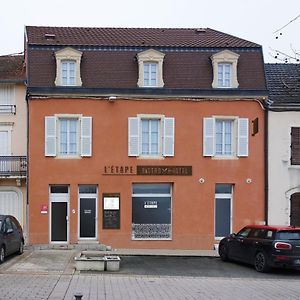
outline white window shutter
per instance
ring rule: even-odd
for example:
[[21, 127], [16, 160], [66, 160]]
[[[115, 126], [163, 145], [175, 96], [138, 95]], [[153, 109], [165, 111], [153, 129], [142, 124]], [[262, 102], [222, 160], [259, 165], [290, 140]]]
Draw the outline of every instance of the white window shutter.
[[92, 156], [92, 117], [82, 117], [81, 120], [81, 156], [84, 157], [88, 157]]
[[247, 157], [248, 155], [248, 118], [239, 118], [238, 121], [238, 151], [237, 156], [243, 157]]
[[163, 150], [163, 156], [170, 156], [170, 157], [174, 156], [174, 150], [175, 130], [175, 119], [173, 118], [164, 118], [164, 131]]
[[139, 119], [136, 117], [132, 117], [128, 118], [128, 156], [139, 156]]
[[45, 156], [56, 156], [56, 117], [52, 116], [47, 116], [49, 117], [45, 117]]
[[214, 118], [204, 118], [203, 121], [203, 156], [214, 156], [215, 148], [215, 140], [214, 136], [215, 128], [214, 130], [215, 124]]

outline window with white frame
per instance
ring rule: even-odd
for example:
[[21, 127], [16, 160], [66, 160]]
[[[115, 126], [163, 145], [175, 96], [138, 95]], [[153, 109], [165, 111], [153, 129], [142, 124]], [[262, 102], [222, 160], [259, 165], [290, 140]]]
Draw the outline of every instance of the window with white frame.
[[144, 65], [144, 86], [147, 87], [156, 87], [157, 85], [157, 75], [158, 63], [154, 62], [145, 62]]
[[228, 63], [219, 63], [218, 66], [218, 87], [231, 87], [231, 76], [232, 78], [231, 71], [232, 65]]
[[13, 84], [0, 84], [0, 114], [14, 114], [16, 113], [15, 92], [15, 85]]
[[80, 115], [57, 115], [55, 116], [49, 116], [45, 117], [45, 156], [50, 156], [54, 157], [57, 156], [62, 158], [69, 157], [92, 156], [92, 117], [84, 117]]
[[78, 155], [78, 148], [79, 150], [78, 142], [79, 124], [79, 120], [77, 119], [68, 119], [62, 118], [58, 120], [59, 128], [59, 154], [62, 155]]
[[132, 240], [170, 240], [172, 237], [172, 195], [171, 191], [172, 185], [168, 183], [149, 183], [145, 184], [142, 183], [138, 184], [133, 184], [132, 191]]
[[233, 52], [228, 50], [224, 50], [211, 56], [212, 65], [213, 69], [213, 77], [212, 88], [238, 88], [239, 85], [237, 75], [237, 66], [239, 54]]
[[216, 184], [215, 189], [215, 239], [219, 239], [230, 234], [232, 225], [232, 192], [233, 188], [232, 184]]
[[72, 48], [68, 47], [55, 52], [56, 62], [56, 73], [55, 86], [82, 86], [80, 67], [81, 63], [82, 52]]
[[137, 54], [138, 63], [139, 69], [139, 77], [137, 83], [138, 87], [164, 87], [163, 74], [163, 62], [165, 54], [153, 49], [148, 50], [144, 51]]
[[72, 86], [76, 85], [76, 62], [72, 60], [63, 60], [61, 63], [61, 69], [62, 75], [61, 73], [62, 79], [62, 85], [65, 86]]
[[219, 117], [212, 117], [203, 119], [203, 156], [217, 157], [221, 158], [240, 157], [248, 157], [248, 118], [228, 117]]
[[167, 117], [160, 115], [139, 115], [136, 117], [132, 117], [128, 119], [128, 156], [132, 156], [150, 158], [154, 158], [166, 156], [174, 156], [174, 141], [175, 119]]

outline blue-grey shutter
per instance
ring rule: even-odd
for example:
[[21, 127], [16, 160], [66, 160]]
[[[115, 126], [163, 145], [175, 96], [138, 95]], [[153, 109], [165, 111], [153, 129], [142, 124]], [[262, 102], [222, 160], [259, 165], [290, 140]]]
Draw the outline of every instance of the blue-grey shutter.
[[248, 118], [239, 118], [238, 121], [238, 143], [237, 156], [243, 157], [247, 157], [248, 155]]
[[135, 117], [132, 117], [128, 118], [128, 156], [139, 156], [139, 118]]
[[214, 130], [215, 124], [214, 118], [204, 118], [203, 121], [203, 156], [214, 156], [215, 146]]
[[85, 157], [89, 157], [92, 156], [92, 117], [82, 117], [81, 120], [81, 156]]
[[163, 149], [163, 156], [170, 156], [170, 157], [174, 156], [174, 150], [175, 130], [175, 119], [173, 118], [164, 118], [164, 130]]
[[56, 117], [52, 116], [49, 116], [45, 117], [45, 156], [56, 156]]

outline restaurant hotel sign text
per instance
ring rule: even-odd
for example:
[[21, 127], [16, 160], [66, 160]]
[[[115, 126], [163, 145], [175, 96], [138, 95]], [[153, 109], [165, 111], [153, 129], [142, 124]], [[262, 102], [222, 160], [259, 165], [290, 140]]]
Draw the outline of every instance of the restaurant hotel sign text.
[[145, 175], [168, 176], [191, 176], [192, 174], [192, 166], [139, 166], [139, 165], [135, 167], [131, 166], [120, 166], [111, 165], [107, 166], [104, 166], [104, 170], [103, 175]]

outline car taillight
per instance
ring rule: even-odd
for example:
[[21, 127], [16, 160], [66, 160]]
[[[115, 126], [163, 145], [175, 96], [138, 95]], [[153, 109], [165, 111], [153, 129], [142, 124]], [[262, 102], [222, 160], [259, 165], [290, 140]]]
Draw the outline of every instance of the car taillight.
[[276, 242], [274, 246], [276, 248], [274, 249], [283, 250], [290, 250], [292, 249], [292, 245], [288, 243], [282, 242]]

